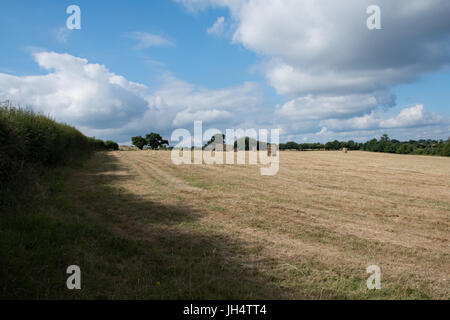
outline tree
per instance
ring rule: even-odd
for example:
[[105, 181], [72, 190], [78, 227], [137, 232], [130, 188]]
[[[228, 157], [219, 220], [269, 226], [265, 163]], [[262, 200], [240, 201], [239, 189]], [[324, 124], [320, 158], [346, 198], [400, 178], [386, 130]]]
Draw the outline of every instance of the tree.
[[163, 139], [160, 134], [154, 133], [153, 132], [151, 133], [146, 135], [145, 142], [146, 140], [146, 145], [147, 145], [152, 149], [158, 149], [160, 146], [169, 144], [168, 141]]
[[105, 142], [106, 149], [107, 148], [113, 150], [119, 150], [119, 146], [116, 142], [109, 140]]
[[216, 134], [211, 137], [211, 139], [203, 146], [203, 150], [204, 149], [208, 146], [213, 143], [220, 144], [224, 144], [225, 142], [225, 134]]
[[135, 136], [137, 137], [132, 137], [132, 144], [138, 148], [142, 150], [143, 148], [147, 143], [146, 139], [145, 139], [141, 136]]
[[295, 143], [297, 142], [290, 141], [285, 144], [285, 145], [287, 149], [289, 149], [293, 150], [298, 149], [300, 148], [299, 144]]
[[442, 152], [441, 153], [442, 156], [450, 156], [450, 140], [448, 140], [448, 141], [443, 148]]
[[90, 137], [91, 144], [95, 150], [102, 150], [106, 149], [106, 146], [104, 141], [100, 139], [96, 139], [95, 137], [91, 138]]
[[[379, 152], [383, 151], [381, 149], [381, 146], [377, 139], [373, 139], [367, 142], [367, 151]], [[381, 139], [380, 140], [381, 142]]]
[[[262, 142], [249, 137], [244, 137], [237, 139], [234, 143], [234, 149], [240, 151], [249, 151], [251, 146], [252, 147], [256, 147], [258, 151], [259, 150], [267, 150], [267, 144], [266, 142]], [[244, 147], [244, 149], [241, 148]]]
[[339, 150], [341, 147], [341, 143], [337, 140], [335, 140], [331, 142], [327, 142], [325, 145], [325, 149], [330, 150]]
[[346, 143], [346, 147], [350, 150], [357, 150], [357, 145], [353, 140], [350, 140]]

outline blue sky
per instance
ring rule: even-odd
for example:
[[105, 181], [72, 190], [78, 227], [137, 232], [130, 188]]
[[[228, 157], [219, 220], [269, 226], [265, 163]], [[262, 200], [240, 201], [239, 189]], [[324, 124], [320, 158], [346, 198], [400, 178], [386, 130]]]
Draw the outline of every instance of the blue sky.
[[419, 101], [428, 106], [429, 109], [444, 115], [450, 116], [450, 70], [445, 70], [447, 71], [433, 73], [424, 75], [419, 81], [412, 83], [400, 85], [394, 88], [394, 91], [398, 98], [397, 102], [400, 106], [410, 104]]
[[[322, 141], [338, 139], [366, 140], [387, 133], [399, 139], [420, 138], [447, 138], [450, 134], [450, 68], [450, 25], [447, 21], [450, 7], [446, 1], [432, 0], [424, 6], [420, 1], [399, 1], [394, 5], [387, 1], [363, 1], [349, 0], [341, 4], [327, 5], [325, 1], [267, 1], [253, 0], [101, 1], [17, 1], [2, 0], [0, 10], [0, 98], [30, 106], [59, 120], [75, 125], [88, 135], [128, 142], [131, 136], [157, 130], [167, 136], [177, 127], [192, 127], [193, 120], [202, 120], [207, 127], [225, 128], [281, 128], [281, 140]], [[367, 17], [365, 6], [377, 2], [381, 8], [383, 29], [370, 31], [364, 26]], [[76, 3], [81, 9], [81, 30], [68, 30], [66, 7]], [[115, 76], [122, 76], [124, 81], [116, 84]], [[76, 79], [71, 83], [72, 73]]]
[[[126, 1], [114, 1], [107, 5], [102, 1], [76, 1], [82, 10], [82, 29], [70, 33], [66, 42], [58, 41], [56, 34], [58, 29], [65, 26], [67, 17], [65, 10], [74, 1], [38, 1], [10, 1], [2, 2], [1, 21], [1, 38], [9, 40], [1, 44], [3, 48], [1, 54], [2, 70], [12, 69], [18, 74], [25, 74], [42, 72], [30, 57], [28, 48], [33, 47], [59, 52], [69, 52], [74, 55], [87, 58], [90, 62], [104, 64], [115, 73], [125, 75], [134, 81], [145, 82], [154, 77], [156, 65], [146, 63], [146, 59], [164, 63], [164, 70], [176, 72], [178, 76], [190, 82], [199, 83], [213, 87], [229, 86], [255, 77], [244, 71], [257, 61], [255, 54], [238, 46], [230, 45], [228, 40], [209, 36], [205, 31], [213, 23], [217, 16], [225, 14], [225, 10], [213, 10], [196, 15], [191, 15], [179, 4], [168, 1], [135, 1], [131, 4]], [[136, 50], [134, 41], [126, 37], [127, 32], [143, 31], [160, 35], [173, 41], [175, 46], [167, 48], [152, 47], [144, 50]]]

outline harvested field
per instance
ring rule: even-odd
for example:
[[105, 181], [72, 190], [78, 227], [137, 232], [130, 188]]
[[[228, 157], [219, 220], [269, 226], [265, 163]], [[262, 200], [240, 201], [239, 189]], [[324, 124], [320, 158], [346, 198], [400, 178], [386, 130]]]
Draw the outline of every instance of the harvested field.
[[[113, 152], [106, 155], [114, 160], [114, 166], [101, 174], [109, 176], [108, 182], [114, 187], [160, 205], [183, 208], [193, 221], [162, 223], [172, 233], [194, 232], [207, 234], [210, 229], [219, 237], [230, 238], [243, 249], [223, 258], [230, 263], [238, 264], [241, 269], [255, 270], [264, 278], [270, 279], [270, 286], [283, 289], [283, 296], [289, 298], [327, 297], [346, 298], [361, 298], [367, 295], [396, 298], [449, 298], [450, 216], [450, 159], [437, 157], [407, 156], [359, 152], [280, 152], [280, 172], [274, 176], [261, 176], [258, 166], [218, 165], [173, 165], [170, 159], [170, 152], [161, 151]], [[151, 224], [151, 213], [134, 209], [124, 203], [124, 208], [114, 208], [116, 220], [113, 226], [126, 236], [150, 239], [155, 235], [146, 233], [146, 223]], [[380, 266], [382, 273], [382, 289], [375, 294], [366, 289], [366, 267], [373, 264]]]
[[[97, 154], [88, 167], [71, 179], [81, 207], [89, 205], [91, 214], [119, 236], [145, 242], [152, 246], [164, 246], [176, 253], [192, 251], [180, 261], [160, 261], [163, 268], [178, 270], [160, 281], [168, 286], [165, 297], [206, 298], [331, 298], [450, 299], [450, 158], [356, 152], [280, 152], [280, 170], [276, 176], [261, 176], [259, 166], [229, 165], [172, 165], [169, 151], [146, 151], [132, 152], [120, 151]], [[173, 264], [200, 265], [207, 263], [201, 256], [210, 257], [211, 251], [221, 259], [205, 267], [209, 270], [197, 276], [195, 285], [191, 280], [192, 267], [179, 271]], [[368, 265], [377, 265], [382, 269], [382, 290], [368, 290], [366, 285]], [[99, 185], [108, 185], [112, 193], [99, 195]], [[216, 294], [207, 295], [211, 287], [216, 286]], [[182, 294], [169, 293], [174, 287]], [[231, 287], [223, 294], [228, 281]], [[122, 196], [110, 199], [116, 193]]]

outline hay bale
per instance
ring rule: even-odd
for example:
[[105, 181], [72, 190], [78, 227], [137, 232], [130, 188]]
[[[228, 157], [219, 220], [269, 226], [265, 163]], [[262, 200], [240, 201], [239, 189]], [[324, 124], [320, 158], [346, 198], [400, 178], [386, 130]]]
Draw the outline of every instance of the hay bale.
[[343, 148], [343, 152], [346, 153], [348, 152], [348, 148]]

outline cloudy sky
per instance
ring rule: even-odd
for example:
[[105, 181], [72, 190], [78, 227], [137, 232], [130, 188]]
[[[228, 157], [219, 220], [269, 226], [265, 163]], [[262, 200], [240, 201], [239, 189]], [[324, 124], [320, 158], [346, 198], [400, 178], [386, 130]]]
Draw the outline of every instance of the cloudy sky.
[[[386, 133], [398, 139], [447, 138], [450, 134], [450, 0], [350, 0], [340, 1], [318, 0], [240, 0], [106, 1], [2, 0], [0, 7], [0, 99], [29, 107], [77, 127], [86, 135], [128, 143], [131, 136], [160, 131], [167, 139], [175, 128], [191, 129], [195, 120], [202, 120], [205, 128], [280, 128], [281, 141], [309, 142], [353, 139], [361, 142]], [[81, 30], [68, 30], [66, 8], [74, 3], [81, 8]], [[366, 23], [368, 6], [376, 4], [381, 8], [381, 30], [368, 30]]]

